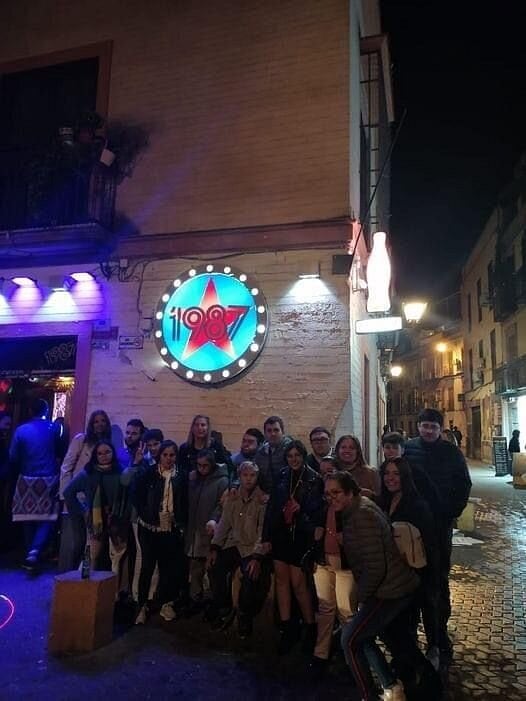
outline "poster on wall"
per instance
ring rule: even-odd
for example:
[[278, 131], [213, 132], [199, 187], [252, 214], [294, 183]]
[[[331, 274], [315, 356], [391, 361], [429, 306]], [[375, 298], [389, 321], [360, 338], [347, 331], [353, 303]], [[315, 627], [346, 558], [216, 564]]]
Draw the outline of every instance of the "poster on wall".
[[154, 336], [157, 348], [164, 362], [179, 376], [189, 382], [206, 385], [215, 385], [236, 378], [250, 368], [262, 351], [268, 332], [268, 309], [266, 301], [255, 280], [242, 271], [231, 266], [210, 263], [199, 267], [190, 268], [173, 280], [160, 298], [155, 314]]

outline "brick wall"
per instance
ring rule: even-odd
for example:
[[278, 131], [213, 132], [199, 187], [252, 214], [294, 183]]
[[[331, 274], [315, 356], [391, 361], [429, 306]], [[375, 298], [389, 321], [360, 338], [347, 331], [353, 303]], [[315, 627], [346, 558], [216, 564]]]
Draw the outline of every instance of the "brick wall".
[[142, 0], [92, 0], [86, 4], [60, 0], [5, 0], [0, 6], [0, 63], [112, 39], [113, 51], [110, 91], [110, 117], [139, 122], [151, 128], [151, 145], [132, 176], [118, 191], [118, 210], [144, 233], [236, 227], [246, 225], [324, 219], [349, 213], [349, 88], [348, 3], [343, 0], [241, 0], [166, 2], [146, 3]]

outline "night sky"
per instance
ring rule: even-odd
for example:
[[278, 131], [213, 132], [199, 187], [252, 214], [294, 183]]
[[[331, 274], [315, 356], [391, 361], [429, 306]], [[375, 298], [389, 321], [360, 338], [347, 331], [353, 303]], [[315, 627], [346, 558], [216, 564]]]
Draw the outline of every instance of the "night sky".
[[391, 160], [392, 196], [390, 233], [394, 256], [394, 277], [397, 290], [401, 295], [424, 294], [436, 300], [458, 290], [460, 270], [494, 206], [499, 192], [512, 177], [513, 169], [526, 145], [526, 42], [521, 14], [522, 3], [505, 0], [499, 3], [448, 3], [426, 0], [382, 0], [383, 28], [390, 36], [397, 123], [405, 108], [407, 113]]

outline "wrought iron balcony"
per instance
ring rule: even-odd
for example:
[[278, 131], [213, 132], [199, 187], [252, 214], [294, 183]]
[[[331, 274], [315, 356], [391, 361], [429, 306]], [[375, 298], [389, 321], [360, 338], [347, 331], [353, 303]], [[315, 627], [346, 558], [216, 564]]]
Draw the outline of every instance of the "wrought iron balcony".
[[526, 388], [526, 354], [514, 360], [509, 362], [494, 370], [495, 388], [496, 394], [504, 394], [516, 391], [520, 389]]
[[14, 148], [0, 152], [0, 232], [6, 232], [0, 238], [0, 253], [3, 267], [20, 262], [22, 257], [40, 258], [60, 255], [67, 252], [99, 250], [110, 243], [115, 207], [116, 179], [113, 171], [99, 162], [97, 151], [90, 145], [75, 144], [69, 147], [61, 145], [45, 149]]

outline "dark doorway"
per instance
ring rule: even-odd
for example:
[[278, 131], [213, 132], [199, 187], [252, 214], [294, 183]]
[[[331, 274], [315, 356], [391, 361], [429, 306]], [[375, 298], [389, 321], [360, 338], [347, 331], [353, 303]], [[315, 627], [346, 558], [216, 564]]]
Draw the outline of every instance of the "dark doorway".
[[472, 420], [471, 433], [471, 456], [477, 459], [481, 459], [481, 411], [480, 406], [476, 406], [471, 409]]

